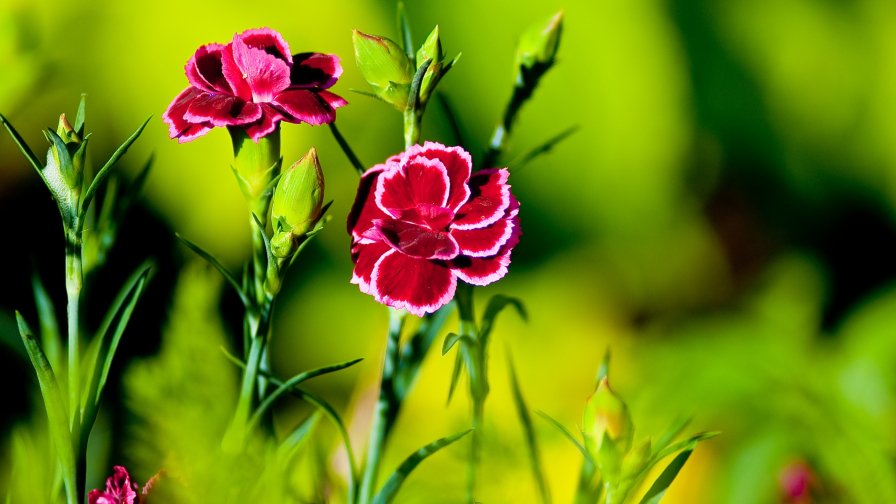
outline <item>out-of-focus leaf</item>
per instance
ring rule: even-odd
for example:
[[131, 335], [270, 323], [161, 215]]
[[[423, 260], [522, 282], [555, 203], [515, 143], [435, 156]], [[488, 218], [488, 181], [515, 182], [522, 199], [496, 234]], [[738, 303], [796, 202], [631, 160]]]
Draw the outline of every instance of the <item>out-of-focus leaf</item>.
[[540, 496], [541, 502], [547, 504], [551, 502], [550, 493], [548, 488], [546, 479], [543, 472], [538, 442], [532, 422], [532, 419], [521, 390], [513, 361], [508, 353], [509, 371], [514, 402], [525, 436], [527, 451], [529, 458], [533, 476]]
[[678, 454], [663, 471], [660, 475], [654, 482], [641, 500], [639, 504], [658, 504], [673, 481], [692, 453], [693, 449], [688, 449]]

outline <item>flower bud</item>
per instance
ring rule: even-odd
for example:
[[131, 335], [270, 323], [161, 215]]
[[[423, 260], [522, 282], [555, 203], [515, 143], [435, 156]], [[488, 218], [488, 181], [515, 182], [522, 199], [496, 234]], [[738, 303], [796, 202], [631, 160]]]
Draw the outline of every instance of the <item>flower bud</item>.
[[553, 63], [559, 44], [562, 27], [562, 19], [563, 15], [562, 11], [552, 16], [546, 24], [539, 23], [528, 28], [521, 37], [517, 48], [516, 61], [516, 67], [530, 69], [537, 65], [545, 65], [549, 66]]
[[444, 65], [444, 54], [442, 50], [439, 34], [439, 28], [437, 25], [427, 38], [416, 54], [417, 69], [419, 69], [426, 60], [432, 60], [425, 73], [420, 87], [419, 96], [420, 102], [426, 103], [437, 83], [450, 67]]
[[353, 35], [353, 40], [356, 62], [364, 78], [373, 89], [375, 95], [403, 111], [407, 106], [409, 89], [413, 78], [412, 62], [398, 44], [387, 38], [370, 35], [354, 30]]
[[600, 450], [604, 436], [615, 442], [622, 455], [629, 450], [633, 431], [631, 419], [626, 404], [610, 388], [606, 377], [601, 378], [593, 395], [587, 401], [583, 417], [583, 432], [588, 450], [593, 454], [597, 454]]
[[[285, 257], [290, 254], [285, 237], [278, 238], [278, 234], [287, 233], [295, 237], [304, 235], [313, 229], [320, 215], [324, 196], [324, 180], [316, 151], [313, 147], [308, 153], [283, 173], [274, 192], [272, 204], [272, 218], [275, 234], [275, 240], [279, 240], [279, 245], [271, 242], [276, 256]], [[281, 256], [277, 253], [278, 247], [285, 255]]]

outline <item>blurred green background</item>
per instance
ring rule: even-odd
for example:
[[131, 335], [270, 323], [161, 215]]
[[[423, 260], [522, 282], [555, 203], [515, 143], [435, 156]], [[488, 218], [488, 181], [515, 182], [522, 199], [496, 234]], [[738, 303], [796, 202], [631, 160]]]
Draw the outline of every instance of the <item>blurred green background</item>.
[[[412, 30], [419, 41], [438, 23], [447, 54], [464, 53], [441, 87], [459, 115], [467, 150], [481, 154], [510, 93], [514, 49], [519, 32], [562, 8], [566, 15], [559, 59], [520, 116], [508, 159], [576, 124], [576, 134], [511, 176], [525, 232], [507, 278], [481, 291], [521, 297], [531, 314], [528, 323], [503, 314], [494, 339], [481, 502], [535, 502], [508, 379], [506, 353], [512, 354], [528, 404], [576, 430], [602, 354], [611, 348], [613, 386], [631, 405], [639, 437], [658, 433], [678, 415], [694, 415], [692, 429], [721, 430], [721, 436], [700, 446], [664, 502], [782, 503], [781, 479], [788, 469], [804, 463], [812, 472], [812, 502], [896, 502], [896, 283], [896, 4], [889, 0], [554, 0], [535, 2], [457, 0], [407, 3]], [[337, 114], [339, 128], [368, 166], [402, 150], [401, 117], [387, 106], [350, 90], [366, 88], [352, 57], [351, 29], [397, 38], [392, 1], [264, 2], [76, 2], [7, 0], [0, 5], [0, 109], [38, 152], [45, 148], [39, 129], [55, 125], [59, 112], [74, 113], [79, 95], [86, 92], [93, 156], [104, 159], [148, 114], [154, 118], [121, 167], [133, 175], [152, 152], [156, 161], [133, 225], [126, 225], [117, 260], [134, 265], [147, 255], [159, 257], [158, 282], [140, 328], [127, 335], [117, 373], [157, 354], [176, 275], [193, 258], [171, 238], [177, 230], [236, 269], [250, 254], [243, 202], [229, 170], [230, 140], [221, 129], [186, 145], [170, 140], [159, 116], [187, 83], [182, 68], [197, 47], [251, 27], [268, 26], [280, 31], [294, 52], [313, 50], [341, 55], [345, 73], [333, 90], [351, 102]], [[317, 146], [334, 218], [289, 280], [275, 323], [273, 365], [284, 374], [360, 356], [365, 362], [316, 384], [349, 418], [375, 387], [385, 336], [387, 312], [349, 282], [351, 267], [344, 223], [358, 179], [326, 128], [283, 126], [285, 163]], [[0, 136], [0, 217], [7, 270], [0, 295], [4, 310], [33, 310], [28, 275], [33, 262], [57, 295], [61, 290], [63, 241], [51, 201], [7, 135]], [[452, 359], [433, 352], [428, 359], [387, 454], [390, 468], [421, 444], [464, 428], [468, 412], [463, 395], [445, 405]], [[406, 484], [399, 502], [461, 502], [466, 449], [450, 448], [424, 463]], [[20, 378], [4, 388], [4, 442], [15, 425], [34, 423], [32, 372], [13, 349], [17, 336], [6, 322], [3, 364]], [[555, 502], [570, 501], [581, 457], [556, 429], [535, 420]], [[115, 462], [137, 464], [127, 425], [139, 422], [124, 387], [112, 389], [108, 419], [97, 428]], [[452, 143], [443, 111], [433, 102], [425, 120], [423, 138]], [[238, 322], [226, 297], [221, 311], [225, 325]], [[154, 468], [137, 465], [138, 480], [151, 476]], [[285, 404], [283, 419], [303, 410]]]

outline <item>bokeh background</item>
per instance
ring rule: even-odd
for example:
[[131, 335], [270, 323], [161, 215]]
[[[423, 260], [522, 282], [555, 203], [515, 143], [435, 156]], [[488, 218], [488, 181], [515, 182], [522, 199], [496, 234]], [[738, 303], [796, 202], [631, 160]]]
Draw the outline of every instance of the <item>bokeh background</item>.
[[[577, 133], [511, 176], [525, 232], [506, 279], [477, 293], [481, 304], [490, 292], [517, 296], [529, 307], [528, 323], [509, 313], [500, 318], [492, 350], [481, 502], [535, 503], [523, 439], [511, 398], [507, 362], [512, 355], [527, 402], [576, 431], [603, 352], [612, 349], [611, 383], [630, 405], [639, 437], [655, 435], [680, 415], [693, 416], [692, 430], [718, 430], [723, 434], [699, 447], [666, 498], [669, 503], [783, 503], [782, 480], [796, 469], [810, 475], [813, 502], [896, 502], [896, 285], [896, 4], [888, 0], [552, 0], [407, 2], [412, 29], [419, 41], [438, 23], [446, 53], [464, 55], [441, 85], [460, 119], [466, 149], [481, 154], [510, 93], [514, 47], [521, 30], [561, 9], [566, 14], [559, 59], [522, 113], [510, 147], [509, 160], [575, 124]], [[151, 154], [155, 162], [140, 204], [129, 215], [107, 273], [96, 281], [95, 309], [144, 256], [157, 259], [156, 276], [133, 330], [126, 334], [105, 413], [95, 433], [101, 466], [92, 472], [94, 486], [112, 463], [129, 463], [140, 480], [155, 472], [134, 426], [140, 426], [141, 400], [154, 386], [144, 368], [163, 352], [162, 334], [191, 313], [226, 345], [233, 338], [235, 303], [226, 296], [212, 296], [215, 310], [172, 309], [172, 299], [209, 280], [172, 236], [179, 231], [236, 270], [249, 254], [249, 232], [240, 195], [229, 169], [230, 141], [221, 129], [184, 146], [170, 140], [160, 116], [172, 98], [187, 85], [182, 68], [196, 47], [250, 27], [268, 26], [280, 31], [295, 52], [310, 50], [340, 54], [346, 71], [334, 90], [352, 103], [338, 112], [338, 126], [369, 166], [402, 149], [400, 116], [387, 106], [351, 91], [366, 88], [352, 59], [351, 29], [397, 38], [392, 1], [264, 2], [75, 2], [8, 0], [0, 3], [0, 109], [39, 153], [46, 147], [39, 130], [54, 125], [60, 112], [74, 113], [80, 93], [86, 93], [93, 157], [100, 162], [149, 114], [154, 118], [120, 166], [124, 176], [133, 176]], [[325, 127], [283, 126], [284, 161], [292, 162], [314, 144], [323, 164], [333, 219], [291, 276], [275, 322], [273, 364], [283, 375], [360, 356], [364, 363], [314, 384], [348, 417], [363, 409], [379, 371], [387, 319], [386, 311], [348, 282], [351, 268], [344, 222], [358, 178]], [[32, 370], [22, 358], [10, 312], [34, 313], [29, 275], [35, 269], [62, 303], [63, 242], [54, 205], [8, 136], [0, 135], [0, 227], [2, 231], [2, 358], [7, 384], [2, 389], [3, 477], [10, 486], [12, 432], [40, 424]], [[453, 358], [430, 354], [386, 456], [389, 468], [422, 444], [464, 428], [469, 410], [463, 394], [445, 406]], [[426, 461], [408, 481], [398, 502], [461, 502], [466, 449], [459, 444]], [[581, 457], [554, 427], [535, 419], [554, 502], [570, 501]], [[432, 103], [424, 125], [424, 138], [454, 143], [442, 110]], [[305, 411], [297, 404], [283, 404], [282, 423]], [[336, 441], [323, 434], [318, 458], [327, 458]], [[164, 394], [192, 394], [189, 381]], [[212, 344], [205, 366], [223, 359]], [[182, 339], [204, 332], [181, 329]]]

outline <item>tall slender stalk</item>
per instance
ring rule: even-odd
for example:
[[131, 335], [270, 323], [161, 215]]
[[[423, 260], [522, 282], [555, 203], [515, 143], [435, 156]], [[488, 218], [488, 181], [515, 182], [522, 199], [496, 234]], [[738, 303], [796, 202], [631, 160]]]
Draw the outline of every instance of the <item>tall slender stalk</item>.
[[400, 357], [400, 336], [406, 313], [389, 307], [389, 326], [379, 396], [371, 429], [366, 461], [359, 496], [359, 504], [369, 504], [373, 498], [384, 447], [395, 421], [400, 404], [395, 393], [395, 379]]

